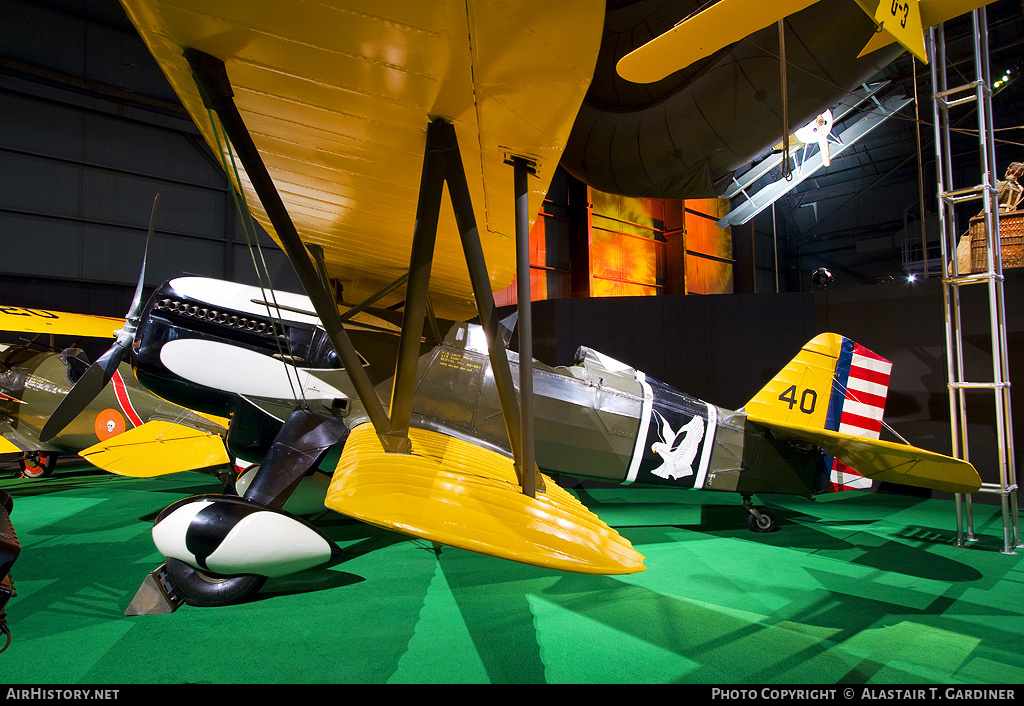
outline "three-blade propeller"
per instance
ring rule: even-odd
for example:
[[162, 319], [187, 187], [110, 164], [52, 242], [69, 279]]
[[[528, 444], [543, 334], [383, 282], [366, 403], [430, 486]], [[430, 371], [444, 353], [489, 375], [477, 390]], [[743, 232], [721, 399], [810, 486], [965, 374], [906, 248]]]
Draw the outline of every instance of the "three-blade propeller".
[[92, 401], [110, 381], [127, 353], [132, 347], [140, 319], [146, 263], [146, 258], [154, 232], [159, 203], [159, 194], [156, 194], [153, 204], [141, 271], [132, 303], [123, 326], [117, 333], [112, 346], [90, 366], [55, 409], [41, 429], [39, 436], [40, 441], [45, 443], [65, 429]]

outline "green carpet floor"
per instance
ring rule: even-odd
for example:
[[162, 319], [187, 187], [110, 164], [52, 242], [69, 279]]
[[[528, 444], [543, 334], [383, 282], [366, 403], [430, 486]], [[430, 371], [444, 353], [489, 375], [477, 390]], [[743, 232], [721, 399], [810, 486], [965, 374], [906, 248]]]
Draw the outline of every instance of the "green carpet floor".
[[0, 478], [15, 503], [12, 519], [23, 548], [12, 573], [18, 593], [6, 609], [14, 641], [0, 657], [0, 684], [499, 683], [898, 684], [1024, 684], [1024, 556], [1002, 553], [1002, 520], [997, 507], [975, 503], [975, 529], [981, 540], [969, 548], [954, 547], [955, 519], [952, 501], [850, 492], [811, 501], [778, 496], [759, 498], [774, 509], [783, 529], [765, 536], [748, 532], [738, 496], [691, 491], [608, 489], [581, 491], [580, 498], [646, 555], [646, 572], [624, 577], [576, 575], [521, 565], [407, 538], [326, 512], [317, 523], [346, 550], [342, 562], [268, 582], [254, 602], [225, 608], [182, 607], [172, 614], [125, 617], [124, 612], [146, 575], [161, 562], [149, 535], [154, 515], [177, 498], [218, 489], [208, 476], [192, 473], [156, 479], [126, 479], [63, 467], [50, 479]]

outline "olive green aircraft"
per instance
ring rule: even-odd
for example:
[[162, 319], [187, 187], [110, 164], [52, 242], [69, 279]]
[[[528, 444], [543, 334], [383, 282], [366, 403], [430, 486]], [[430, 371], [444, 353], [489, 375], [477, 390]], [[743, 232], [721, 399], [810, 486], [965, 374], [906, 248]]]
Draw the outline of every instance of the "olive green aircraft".
[[[31, 477], [51, 475], [59, 455], [77, 454], [103, 470], [124, 475], [150, 476], [189, 470], [207, 469], [221, 477], [227, 488], [234, 482], [234, 470], [223, 441], [229, 420], [203, 416], [160, 398], [138, 384], [129, 366], [109, 366], [109, 385], [67, 419], [59, 434], [42, 433], [49, 419], [91, 364], [81, 349], [41, 350], [31, 345], [0, 345], [0, 454], [19, 454], [24, 475]], [[37, 341], [40, 336], [108, 339], [131, 330], [131, 323], [123, 319], [13, 306], [0, 306], [0, 331], [34, 334]], [[153, 201], [147, 238], [147, 250], [155, 229], [160, 199], [159, 193]], [[134, 294], [133, 307], [142, 300], [145, 272], [145, 258]], [[132, 459], [142, 452], [148, 456], [147, 464], [132, 463]], [[105, 357], [96, 362], [104, 365]]]
[[[78, 455], [102, 469], [124, 475], [153, 475], [205, 468], [231, 482], [235, 474], [223, 443], [228, 420], [201, 415], [159, 398], [140, 385], [127, 363], [119, 367], [108, 386], [58, 435], [43, 442], [38, 433], [57, 406], [90, 364], [79, 347], [56, 352], [30, 345], [0, 344], [0, 453], [19, 459], [25, 477], [42, 477], [52, 474], [59, 456]], [[59, 332], [63, 335], [107, 338], [124, 323], [116, 319], [17, 307], [0, 307], [0, 329], [27, 332]], [[124, 463], [124, 454], [137, 453], [144, 443], [151, 463], [130, 469]]]

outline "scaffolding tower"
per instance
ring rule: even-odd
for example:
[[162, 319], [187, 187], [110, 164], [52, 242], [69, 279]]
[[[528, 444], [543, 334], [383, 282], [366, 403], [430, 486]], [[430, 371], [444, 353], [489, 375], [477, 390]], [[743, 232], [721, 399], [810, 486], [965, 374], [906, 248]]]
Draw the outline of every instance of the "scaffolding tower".
[[[952, 88], [948, 86], [944, 26], [929, 29], [931, 51], [931, 71], [942, 262], [944, 266], [942, 281], [946, 342], [947, 374], [953, 456], [970, 461], [966, 402], [968, 393], [982, 394], [990, 390], [995, 404], [995, 429], [999, 483], [982, 483], [981, 492], [1000, 494], [1003, 523], [1003, 553], [1013, 554], [1020, 543], [1017, 504], [1017, 489], [1011, 415], [1007, 339], [997, 197], [994, 129], [992, 119], [987, 19], [984, 7], [972, 12], [975, 80]], [[967, 380], [961, 313], [961, 290], [967, 286], [987, 289], [989, 329], [991, 345], [991, 380]], [[951, 142], [951, 111], [966, 103], [976, 108], [979, 152], [982, 178], [979, 184], [963, 188], [954, 187]], [[978, 199], [983, 203], [987, 266], [984, 272], [959, 272], [956, 253], [958, 231], [955, 210], [957, 204]], [[955, 499], [958, 547], [977, 540], [973, 527], [972, 496], [956, 494]]]

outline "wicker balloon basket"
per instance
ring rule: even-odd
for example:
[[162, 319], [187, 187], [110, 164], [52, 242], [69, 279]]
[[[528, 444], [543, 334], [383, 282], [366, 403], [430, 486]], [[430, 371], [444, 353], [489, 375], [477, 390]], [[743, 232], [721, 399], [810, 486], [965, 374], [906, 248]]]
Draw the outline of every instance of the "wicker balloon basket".
[[[1024, 210], [1001, 213], [999, 219], [999, 229], [1003, 268], [1024, 267]], [[971, 271], [975, 273], [987, 271], [988, 267], [987, 256], [987, 241], [984, 215], [979, 215], [970, 219], [969, 228], [971, 243]]]

